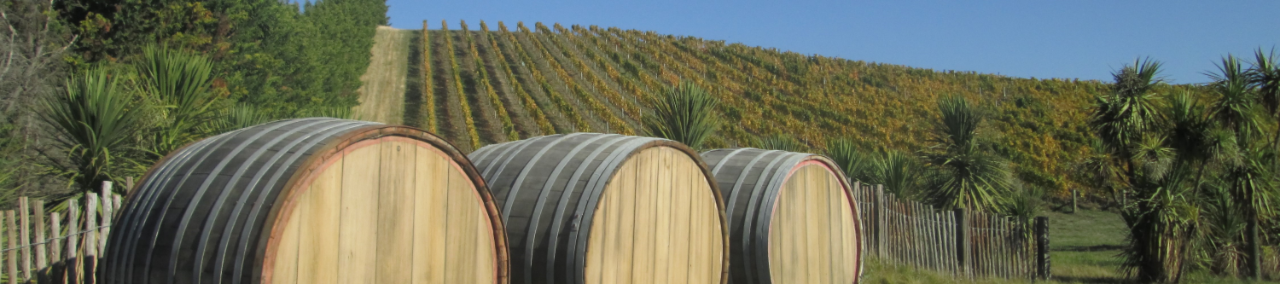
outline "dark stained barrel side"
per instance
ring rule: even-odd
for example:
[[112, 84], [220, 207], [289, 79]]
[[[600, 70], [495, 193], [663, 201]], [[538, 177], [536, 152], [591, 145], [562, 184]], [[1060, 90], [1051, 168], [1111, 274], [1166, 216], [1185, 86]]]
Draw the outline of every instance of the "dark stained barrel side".
[[[682, 144], [664, 139], [593, 133], [574, 133], [536, 137], [519, 141], [486, 146], [468, 155], [488, 184], [501, 210], [510, 242], [512, 283], [586, 283], [583, 278], [588, 235], [591, 229], [594, 214], [607, 183], [622, 164], [632, 156], [647, 148], [668, 147], [676, 149], [696, 162], [712, 191], [718, 207], [724, 208], [706, 167], [695, 153]], [[720, 279], [727, 279], [721, 272], [728, 268], [728, 255], [724, 254], [723, 264], [716, 268]], [[724, 220], [721, 214], [720, 221], [723, 233]]]
[[[836, 164], [827, 158], [812, 154], [750, 148], [710, 150], [702, 154], [724, 194], [727, 215], [730, 223], [730, 252], [734, 257], [731, 263], [730, 283], [772, 283], [771, 270], [776, 270], [777, 263], [770, 263], [770, 241], [771, 227], [776, 220], [774, 216], [781, 190], [795, 171], [802, 166], [818, 163], [837, 173], [841, 172]], [[844, 201], [853, 209], [852, 216], [840, 216], [854, 219], [853, 230], [860, 233], [860, 225], [856, 223], [857, 203], [850, 199]], [[853, 242], [857, 254], [855, 277], [861, 274], [861, 242]], [[842, 174], [834, 174], [847, 199], [849, 186]]]
[[[341, 154], [343, 148], [358, 142], [385, 137], [403, 137], [431, 145], [452, 156], [482, 189], [483, 183], [465, 158], [450, 145], [434, 136], [415, 129], [369, 122], [328, 118], [305, 118], [271, 122], [214, 136], [191, 144], [167, 156], [150, 169], [142, 182], [130, 192], [108, 240], [100, 274], [107, 283], [255, 283], [262, 282], [265, 251], [282, 204], [304, 177], [328, 157]], [[487, 190], [478, 190], [482, 199], [493, 209]], [[501, 232], [500, 221], [495, 221], [495, 232]], [[498, 236], [499, 241], [505, 242], [505, 236]]]

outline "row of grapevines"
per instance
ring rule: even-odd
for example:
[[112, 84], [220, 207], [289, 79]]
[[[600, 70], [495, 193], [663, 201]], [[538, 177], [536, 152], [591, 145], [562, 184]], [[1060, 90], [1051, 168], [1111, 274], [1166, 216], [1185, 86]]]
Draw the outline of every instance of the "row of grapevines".
[[[688, 67], [680, 60], [676, 60], [659, 54], [674, 52], [670, 50], [663, 50], [659, 38], [646, 38], [642, 41], [636, 40], [626, 33], [618, 31], [611, 31], [624, 42], [631, 43], [630, 49], [640, 49], [637, 53], [643, 56], [653, 55], [654, 60], [662, 64], [663, 76], [669, 82], [688, 81], [702, 87], [721, 101], [721, 113], [728, 113], [727, 109], [735, 109], [740, 103], [735, 94], [727, 91], [719, 84], [708, 82], [698, 71]], [[733, 134], [731, 138], [746, 139], [746, 135], [738, 125], [744, 125], [754, 130], [756, 126], [752, 119], [745, 122], [733, 122], [729, 124], [723, 125], [723, 129], [728, 129], [728, 134]], [[724, 142], [723, 137], [720, 142]]]
[[[635, 95], [639, 101], [645, 101], [645, 98], [653, 96], [629, 77], [623, 77], [622, 73], [618, 71], [610, 61], [599, 54], [595, 49], [600, 48], [600, 40], [590, 32], [582, 30], [580, 27], [574, 26], [580, 36], [575, 37], [575, 43], [579, 49], [583, 50], [590, 59], [598, 65], [605, 68], [606, 75], [623, 89]], [[587, 45], [582, 39], [584, 37], [591, 40], [594, 45]], [[640, 103], [636, 102], [637, 106]]]
[[[761, 112], [761, 116], [767, 119], [772, 125], [765, 127], [773, 133], [784, 133], [777, 129], [786, 129], [791, 133], [812, 146], [818, 146], [824, 142], [819, 136], [826, 133], [815, 133], [809, 129], [810, 123], [800, 122], [795, 118], [796, 112], [806, 111], [802, 108], [797, 108], [789, 106], [778, 97], [789, 97], [784, 95], [786, 87], [777, 85], [780, 81], [772, 77], [766, 79], [756, 78], [748, 78], [749, 83], [748, 90], [760, 95], [764, 108]], [[757, 65], [745, 64], [738, 66], [737, 70], [744, 70], [760, 74]], [[739, 74], [746, 75], [745, 73], [734, 72], [722, 69], [719, 73]]]
[[[652, 92], [664, 90], [666, 87], [655, 80], [648, 73], [649, 69], [643, 67], [643, 62], [638, 64], [632, 61], [631, 49], [619, 50], [624, 45], [617, 43], [616, 39], [612, 45], [612, 49], [609, 48], [608, 38], [597, 31], [594, 34], [586, 32], [599, 49], [609, 54], [608, 59], [620, 66], [624, 72], [618, 72], [621, 77], [628, 78], [623, 85], [630, 85], [628, 89], [637, 89], [646, 88]], [[646, 104], [651, 104], [656, 96], [649, 95], [647, 96], [640, 96], [640, 101]], [[634, 83], [637, 80], [641, 82], [638, 84]], [[599, 40], [603, 37], [605, 40]], [[644, 92], [636, 92], [639, 94]], [[625, 56], [622, 54], [626, 52]]]
[[479, 136], [465, 92], [460, 75], [461, 69], [456, 59], [453, 42], [446, 25], [442, 23], [442, 29], [445, 33], [446, 46], [449, 57], [455, 87], [458, 92], [458, 97], [463, 115], [470, 144], [472, 150], [480, 148], [480, 143]]
[[511, 118], [499, 96], [498, 96], [489, 80], [489, 75], [487, 71], [484, 67], [484, 63], [477, 49], [474, 41], [469, 41], [470, 51], [475, 62], [476, 68], [480, 74], [479, 78], [480, 84], [485, 90], [491, 103], [496, 110], [501, 122], [508, 141], [515, 141], [520, 139]]
[[[614, 38], [600, 29], [593, 28], [589, 31], [581, 31], [586, 35], [597, 34], [590, 37], [602, 49], [611, 53], [609, 57], [622, 65], [639, 66], [631, 60], [639, 61], [641, 65], [650, 66], [645, 68], [626, 68], [628, 72], [627, 76], [630, 80], [636, 78], [655, 89], [662, 89], [667, 87], [649, 77], [650, 70], [660, 72], [668, 84], [675, 84], [682, 80], [680, 76], [666, 70], [668, 66], [675, 68], [669, 62], [665, 64], [652, 61], [644, 51], [636, 51], [634, 47], [640, 45], [642, 41], [635, 40], [622, 36]], [[747, 138], [738, 138], [748, 136], [742, 129], [738, 120], [723, 125], [720, 134], [707, 141], [708, 145], [715, 147], [723, 147], [731, 144], [726, 141], [743, 140]], [[703, 83], [703, 87], [717, 96], [731, 96], [724, 88], [711, 88], [716, 85]], [[720, 108], [723, 109], [732, 107], [722, 102]], [[608, 46], [601, 41], [611, 41], [612, 46]], [[619, 52], [626, 52], [628, 56], [621, 56]], [[611, 27], [610, 32], [619, 31]]]
[[[572, 122], [577, 131], [591, 131], [590, 126], [582, 116], [578, 114], [575, 108], [550, 86], [546, 79], [538, 69], [534, 60], [530, 57], [530, 53], [526, 51], [515, 36], [515, 33], [508, 31], [505, 26], [500, 25], [500, 30], [504, 33], [515, 48], [521, 59], [540, 86], [560, 111], [566, 115]], [[522, 23], [517, 22], [518, 27], [523, 27]]]
[[[615, 66], [611, 61], [600, 55], [602, 47], [598, 45], [599, 41], [592, 32], [585, 29], [580, 26], [574, 25], [574, 29], [577, 35], [573, 37], [573, 42], [579, 49], [584, 50], [590, 61], [603, 69], [609, 81], [617, 85], [617, 88], [633, 94], [630, 101], [639, 109], [643, 102], [655, 97], [650, 90], [636, 82], [634, 78], [626, 77], [617, 69], [621, 66]], [[587, 43], [588, 39], [592, 43]]]
[[[623, 122], [605, 106], [593, 98], [593, 96], [574, 81], [573, 77], [568, 74], [545, 45], [536, 37], [532, 36], [532, 32], [523, 25], [517, 25], [521, 32], [533, 39], [532, 41], [538, 50], [540, 50], [550, 66], [573, 93], [578, 96], [579, 100], [584, 101], [590, 109], [592, 113], [603, 118], [608, 126], [613, 129], [617, 129], [619, 133], [630, 135], [635, 133], [625, 122]], [[536, 24], [541, 31], [547, 29], [540, 22]], [[544, 32], [543, 35], [549, 35], [549, 32]]]
[[476, 64], [476, 59], [473, 55], [474, 39], [473, 35], [465, 21], [460, 21], [462, 41], [457, 47], [459, 52], [459, 60], [465, 85], [471, 88], [473, 93], [468, 96], [480, 138], [481, 145], [502, 142], [507, 138], [506, 129], [501, 122], [501, 115], [491, 103], [486, 90], [481, 83], [481, 74], [479, 70], [483, 66]]
[[[516, 93], [521, 99], [523, 106], [531, 115], [536, 124], [543, 134], [549, 134], [555, 133], [554, 128], [540, 108], [530, 95], [524, 90], [510, 66], [505, 56], [497, 43], [497, 39], [482, 22], [482, 33], [488, 40], [495, 55], [496, 55], [498, 64], [502, 67], [511, 85]], [[498, 25], [505, 27], [500, 21]]]
[[428, 22], [424, 20], [421, 34], [422, 56], [421, 68], [423, 84], [421, 92], [424, 100], [420, 106], [420, 113], [426, 114], [423, 120], [426, 120], [426, 130], [432, 133], [438, 133], [433, 84], [432, 80], [431, 57], [431, 47], [428, 26]]
[[[730, 118], [740, 122], [722, 128], [721, 135], [726, 142], [748, 144], [752, 136], [761, 136], [768, 133], [776, 132], [776, 129], [763, 128], [772, 124], [763, 125], [756, 119], [743, 119], [743, 109], [751, 110], [760, 107], [754, 103], [746, 102], [742, 95], [742, 88], [732, 79], [724, 80], [720, 77], [733, 74], [722, 71], [715, 71], [715, 65], [708, 66], [711, 62], [704, 61], [699, 58], [692, 58], [677, 45], [671, 45], [679, 42], [667, 40], [653, 43], [669, 55], [674, 57], [676, 63], [695, 63], [698, 65], [684, 65], [676, 64], [689, 76], [697, 77], [701, 76], [705, 83], [717, 87], [709, 90], [721, 100], [720, 111]], [[760, 117], [754, 115], [745, 117]]]
[[553, 24], [559, 33], [560, 37], [552, 36], [549, 37], [550, 41], [563, 53], [565, 57], [570, 59], [575, 67], [579, 70], [579, 74], [585, 74], [583, 77], [590, 83], [595, 91], [604, 94], [604, 96], [610, 103], [619, 108], [634, 121], [639, 121], [639, 107], [630, 101], [625, 99], [618, 93], [608, 86], [605, 81], [599, 78], [592, 68], [581, 59], [582, 55], [572, 53], [573, 49], [562, 44], [561, 40], [556, 40], [556, 38], [564, 38], [570, 41], [575, 41], [577, 37], [558, 23]]
[[673, 43], [682, 51], [691, 55], [704, 64], [707, 68], [704, 72], [711, 83], [721, 87], [716, 91], [720, 92], [719, 96], [726, 99], [721, 105], [721, 111], [732, 121], [738, 121], [742, 123], [724, 127], [720, 131], [727, 142], [747, 144], [753, 135], [750, 133], [758, 133], [753, 136], [760, 136], [759, 133], [766, 133], [754, 119], [742, 119], [746, 117], [760, 117], [756, 115], [743, 116], [743, 112], [758, 113], [758, 105], [747, 101], [740, 94], [744, 93], [744, 89], [740, 84], [741, 74], [715, 60], [705, 53], [697, 52], [678, 41]]

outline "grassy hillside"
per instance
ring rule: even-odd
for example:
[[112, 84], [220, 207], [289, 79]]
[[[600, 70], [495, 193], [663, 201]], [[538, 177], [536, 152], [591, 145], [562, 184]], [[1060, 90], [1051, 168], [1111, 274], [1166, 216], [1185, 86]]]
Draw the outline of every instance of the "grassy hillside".
[[395, 29], [387, 26], [379, 26], [375, 36], [370, 65], [365, 74], [360, 77], [362, 84], [357, 91], [359, 95], [359, 103], [352, 111], [352, 118], [392, 124], [402, 124], [404, 116], [404, 101], [409, 63], [405, 60], [409, 53], [411, 39], [417, 36], [413, 31]]
[[418, 89], [405, 91], [419, 97], [407, 99], [405, 123], [433, 130], [468, 151], [482, 145], [547, 134], [580, 131], [634, 134], [641, 132], [640, 118], [655, 95], [685, 79], [706, 88], [722, 101], [718, 112], [729, 121], [708, 143], [710, 147], [751, 146], [760, 138], [785, 134], [820, 152], [831, 138], [851, 137], [868, 150], [883, 147], [914, 151], [933, 146], [929, 134], [936, 116], [936, 98], [953, 93], [984, 104], [991, 116], [986, 137], [1000, 143], [999, 151], [1013, 162], [1012, 167], [1021, 179], [1061, 195], [1078, 183], [1066, 177], [1077, 157], [1087, 156], [1092, 135], [1085, 124], [1093, 97], [1106, 91], [1108, 85], [1095, 81], [1019, 78], [968, 72], [940, 71], [803, 54], [695, 38], [612, 28], [547, 26], [541, 23], [489, 26], [482, 22], [479, 29], [461, 23], [453, 28], [431, 24], [425, 34], [418, 30], [417, 45], [408, 56], [418, 71], [407, 76]]

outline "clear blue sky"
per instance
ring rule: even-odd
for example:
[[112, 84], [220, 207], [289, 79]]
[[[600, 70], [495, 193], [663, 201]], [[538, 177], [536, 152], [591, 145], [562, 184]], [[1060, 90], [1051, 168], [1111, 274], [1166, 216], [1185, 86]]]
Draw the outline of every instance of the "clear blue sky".
[[974, 71], [1019, 77], [1095, 79], [1109, 81], [1111, 72], [1139, 57], [1150, 57], [1165, 62], [1164, 77], [1172, 83], [1200, 83], [1208, 81], [1204, 73], [1213, 70], [1219, 59], [1229, 53], [1250, 58], [1257, 47], [1280, 50], [1280, 1], [878, 1], [870, 3], [859, 1], [564, 1], [448, 1], [388, 0], [390, 23], [396, 28], [419, 29], [423, 20], [430, 20], [433, 30], [443, 19], [455, 26], [459, 19], [478, 27], [478, 20], [494, 23], [500, 20], [514, 25], [515, 21], [589, 25], [654, 31], [662, 34], [683, 35], [827, 56], [940, 70]]

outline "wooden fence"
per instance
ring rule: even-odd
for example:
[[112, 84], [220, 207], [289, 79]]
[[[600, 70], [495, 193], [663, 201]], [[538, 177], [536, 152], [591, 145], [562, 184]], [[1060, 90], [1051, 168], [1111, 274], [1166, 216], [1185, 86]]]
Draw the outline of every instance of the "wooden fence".
[[882, 185], [873, 186], [854, 183], [854, 197], [860, 206], [860, 219], [864, 225], [863, 239], [867, 254], [888, 261], [953, 275], [959, 278], [993, 277], [1011, 279], [1048, 279], [1047, 237], [1043, 228], [1047, 223], [1045, 217], [1038, 217], [1032, 225], [1010, 217], [960, 210], [939, 210], [928, 205], [900, 198], [884, 190]]
[[16, 210], [3, 211], [0, 234], [0, 282], [13, 284], [33, 282], [50, 283], [93, 283], [97, 257], [103, 254], [115, 210], [121, 203], [121, 195], [111, 194], [111, 183], [107, 181], [102, 188], [101, 194], [88, 192], [80, 202], [69, 202], [66, 210], [46, 214], [44, 201], [19, 197]]

